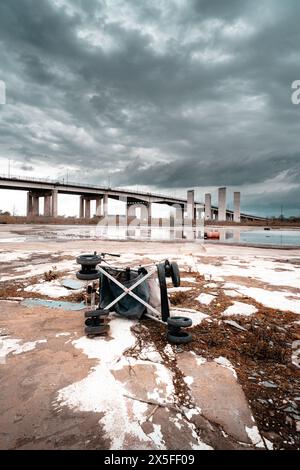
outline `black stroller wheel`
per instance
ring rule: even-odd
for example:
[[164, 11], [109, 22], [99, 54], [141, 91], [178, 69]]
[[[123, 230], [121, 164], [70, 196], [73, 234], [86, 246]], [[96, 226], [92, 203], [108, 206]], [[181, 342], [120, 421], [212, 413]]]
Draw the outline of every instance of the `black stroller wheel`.
[[104, 324], [106, 325], [92, 326], [86, 326], [85, 329], [85, 334], [88, 335], [98, 335], [107, 333], [107, 332], [109, 329], [109, 325], [108, 325]]
[[180, 285], [180, 273], [178, 265], [176, 262], [172, 262], [170, 266], [171, 276], [174, 288], [175, 287], [179, 287]]
[[157, 265], [157, 270], [160, 288], [161, 301], [161, 305], [162, 321], [166, 322], [169, 316], [169, 304], [167, 292], [166, 276], [165, 271], [165, 264], [162, 264], [162, 263]]
[[176, 335], [169, 332], [167, 333], [167, 337], [168, 341], [174, 344], [186, 344], [192, 341], [192, 334], [187, 332], [181, 331], [180, 331], [176, 333]]
[[99, 278], [100, 272], [97, 270], [93, 270], [95, 271], [85, 271], [87, 272], [82, 271], [78, 271], [76, 274], [77, 279], [82, 280], [90, 281], [91, 280], [95, 280]]
[[188, 318], [190, 317], [176, 316], [172, 316], [174, 317], [169, 317], [167, 320], [167, 322], [169, 326], [181, 328], [182, 327], [188, 327], [192, 326], [192, 319]]
[[102, 259], [101, 256], [94, 254], [85, 254], [77, 257], [76, 260], [77, 263], [82, 265], [83, 266], [95, 266], [100, 263]]
[[94, 318], [103, 317], [109, 315], [109, 311], [107, 310], [99, 309], [95, 309], [97, 310], [93, 310], [87, 311], [85, 313], [85, 318]]

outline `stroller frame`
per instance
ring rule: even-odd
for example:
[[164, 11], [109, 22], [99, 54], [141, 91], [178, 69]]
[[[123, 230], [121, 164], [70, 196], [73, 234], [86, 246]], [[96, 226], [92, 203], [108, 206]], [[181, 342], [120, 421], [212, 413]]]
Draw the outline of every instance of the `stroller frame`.
[[[123, 298], [127, 295], [129, 295], [139, 302], [152, 312], [157, 315], [161, 316], [162, 313], [159, 310], [152, 306], [147, 302], [142, 299], [136, 294], [133, 291], [136, 287], [153, 275], [155, 271], [154, 269], [150, 270], [140, 279], [128, 288], [121, 283], [117, 279], [104, 269], [100, 266], [98, 266], [98, 270], [124, 291], [109, 304], [104, 308], [109, 310]], [[145, 315], [159, 322], [164, 323], [163, 321], [158, 318], [146, 313]], [[113, 268], [121, 272], [123, 272], [123, 269]]]

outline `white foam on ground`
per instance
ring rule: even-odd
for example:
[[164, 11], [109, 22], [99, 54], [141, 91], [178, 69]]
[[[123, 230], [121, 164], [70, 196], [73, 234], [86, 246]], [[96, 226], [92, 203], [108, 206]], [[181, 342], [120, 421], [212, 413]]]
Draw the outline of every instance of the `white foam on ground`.
[[234, 302], [234, 304], [226, 309], [222, 314], [222, 316], [230, 316], [235, 315], [248, 316], [252, 315], [258, 311], [257, 308], [251, 305], [240, 302]]

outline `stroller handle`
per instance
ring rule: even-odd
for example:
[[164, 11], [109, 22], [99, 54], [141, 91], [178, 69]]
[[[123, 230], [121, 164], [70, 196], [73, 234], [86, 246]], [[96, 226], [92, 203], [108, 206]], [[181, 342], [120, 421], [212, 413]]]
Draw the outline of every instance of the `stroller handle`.
[[122, 255], [118, 254], [106, 253], [101, 253], [101, 256], [105, 256], [106, 255], [114, 257], [119, 257]]

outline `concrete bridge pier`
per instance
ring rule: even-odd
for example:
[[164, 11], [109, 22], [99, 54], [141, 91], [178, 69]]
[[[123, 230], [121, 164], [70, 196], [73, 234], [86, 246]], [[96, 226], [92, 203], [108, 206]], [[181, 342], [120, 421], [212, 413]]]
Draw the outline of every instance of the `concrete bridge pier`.
[[90, 219], [91, 215], [90, 206], [90, 199], [86, 198], [85, 201], [85, 211], [84, 218], [86, 219]]
[[52, 193], [52, 217], [57, 217], [58, 213], [58, 192], [57, 190], [53, 190]]
[[29, 191], [27, 194], [27, 217], [38, 217], [40, 214], [40, 206], [39, 202], [40, 198], [44, 198], [44, 216], [49, 217], [57, 217], [57, 190], [52, 190], [54, 191], [38, 192]]
[[189, 222], [190, 220], [193, 226], [195, 223], [195, 191], [193, 190], [188, 190], [187, 193], [187, 218]]
[[98, 217], [103, 215], [103, 211], [101, 211], [101, 200], [103, 200], [103, 198], [101, 195], [97, 196], [89, 196], [81, 195], [79, 201], [79, 217], [81, 218], [90, 219], [92, 214], [91, 213], [91, 201], [94, 200], [96, 201], [96, 216], [99, 216]]
[[27, 217], [31, 217], [33, 214], [33, 197], [31, 193], [29, 191], [27, 194]]
[[218, 193], [218, 221], [226, 221], [226, 187], [221, 187], [223, 188], [219, 188]]
[[102, 201], [102, 215], [104, 218], [108, 217], [108, 195], [106, 192], [103, 196]]
[[80, 218], [84, 218], [84, 205], [85, 201], [83, 196], [80, 196], [79, 203], [79, 216]]
[[49, 194], [44, 196], [44, 216], [49, 217], [51, 216], [52, 212], [52, 196]]
[[205, 195], [205, 221], [208, 221], [212, 220], [212, 212], [211, 199], [211, 195], [212, 194], [208, 193], [206, 194]]
[[240, 208], [241, 202], [241, 193], [239, 192], [234, 192], [234, 213], [233, 218], [234, 222], [239, 223], [241, 222], [241, 212]]
[[150, 201], [147, 205], [148, 215], [148, 226], [151, 227], [152, 223], [152, 204]]
[[101, 200], [103, 199], [99, 196], [100, 197], [96, 197], [96, 216], [101, 216]]

